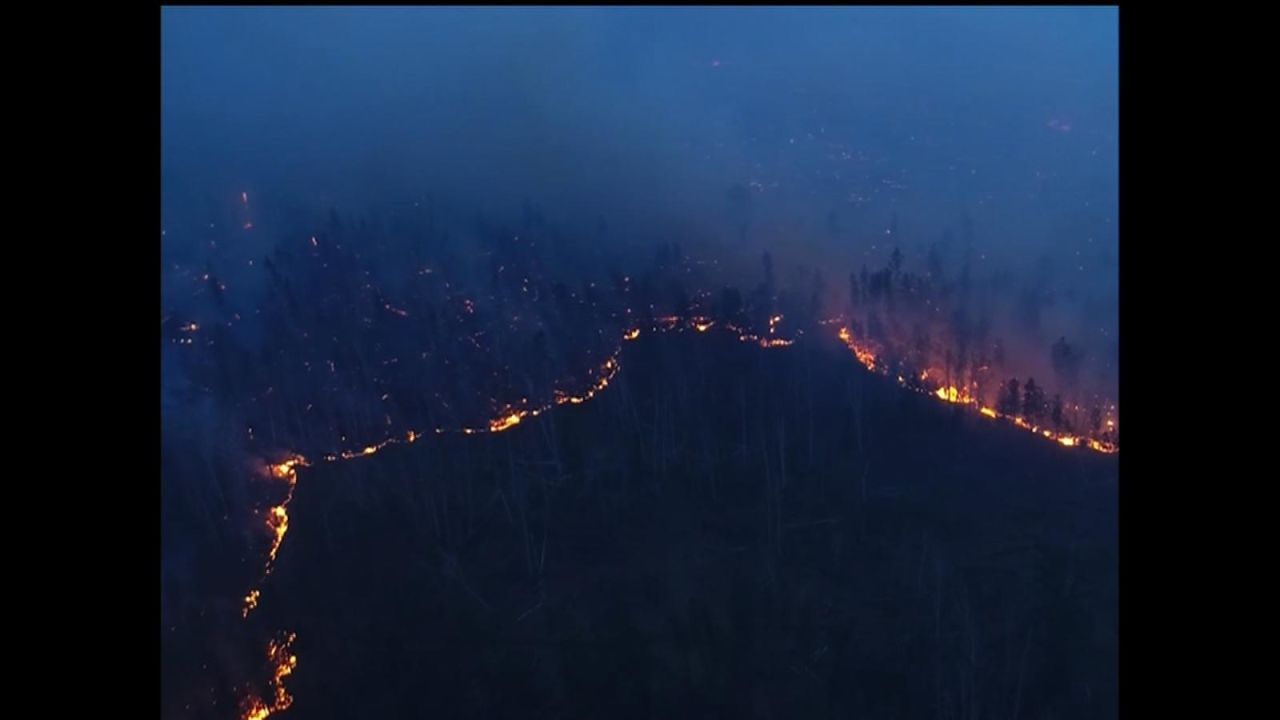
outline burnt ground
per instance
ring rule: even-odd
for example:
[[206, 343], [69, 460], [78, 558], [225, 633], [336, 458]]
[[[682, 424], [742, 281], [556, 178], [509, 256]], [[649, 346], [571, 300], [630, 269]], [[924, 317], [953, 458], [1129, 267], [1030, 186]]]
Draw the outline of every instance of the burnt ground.
[[615, 382], [593, 402], [562, 408], [496, 436], [435, 436], [367, 458], [301, 469], [287, 538], [249, 627], [257, 648], [276, 630], [296, 631], [292, 718], [821, 718], [1108, 718], [1117, 716], [1117, 459], [1058, 445], [907, 392], [863, 370], [834, 342], [803, 342], [789, 349], [763, 351], [710, 332], [707, 336], [645, 337], [627, 346]]

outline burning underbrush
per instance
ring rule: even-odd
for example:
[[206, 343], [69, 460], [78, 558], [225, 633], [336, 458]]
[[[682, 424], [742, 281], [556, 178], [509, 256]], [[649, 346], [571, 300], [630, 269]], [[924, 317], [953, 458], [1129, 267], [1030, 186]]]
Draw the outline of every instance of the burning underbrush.
[[[260, 611], [297, 634], [291, 646], [274, 637], [267, 656], [279, 660], [254, 713], [265, 707], [300, 718], [443, 715], [563, 715], [682, 716], [718, 707], [745, 713], [762, 706], [779, 715], [865, 714], [893, 707], [901, 717], [933, 717], [932, 697], [973, 685], [983, 704], [1020, 690], [1028, 712], [1056, 712], [1076, 702], [1105, 717], [1114, 697], [1114, 459], [1098, 453], [1071, 453], [933, 400], [851, 367], [847, 360], [812, 343], [784, 353], [761, 352], [730, 332], [699, 331], [695, 322], [679, 332], [642, 331], [619, 356], [625, 366], [593, 400], [526, 417], [502, 432], [426, 434], [356, 461], [277, 466], [302, 478], [293, 489], [289, 538], [262, 590]], [[861, 664], [872, 664], [898, 679], [853, 693], [836, 689]], [[970, 654], [1026, 659], [1009, 670], [963, 662]], [[1091, 697], [1063, 696], [1056, 688], [1091, 684]], [[1060, 557], [1078, 591], [1065, 591], [1055, 563]], [[775, 678], [761, 694], [748, 691], [760, 676]], [[1046, 606], [1058, 620], [1044, 625]]]
[[[1097, 394], [1078, 390], [1079, 355], [1063, 341], [1051, 350], [1057, 372], [1053, 395], [1033, 379], [1018, 380], [999, 340], [960, 314], [939, 312], [952, 287], [891, 268], [852, 282], [844, 312], [822, 312], [831, 302], [817, 275], [809, 292], [779, 290], [766, 253], [764, 283], [745, 293], [707, 274], [708, 264], [667, 249], [655, 268], [639, 277], [619, 274], [573, 287], [551, 274], [537, 230], [495, 239], [486, 280], [461, 283], [447, 259], [415, 256], [410, 280], [389, 283], [352, 247], [363, 247], [337, 226], [282, 247], [253, 267], [265, 274], [266, 291], [254, 299], [231, 294], [218, 267], [182, 275], [212, 307], [164, 315], [162, 337], [184, 374], [186, 395], [216, 398], [224, 416], [242, 421], [225, 443], [262, 458], [266, 511], [255, 512], [255, 532], [265, 536], [260, 568], [237, 609], [266, 641], [271, 682], [255, 691], [236, 690], [244, 720], [257, 720], [290, 709], [296, 695], [285, 685], [301, 680], [327, 624], [287, 605], [293, 579], [279, 580], [277, 569], [298, 543], [311, 556], [315, 541], [295, 539], [299, 517], [310, 511], [340, 526], [350, 498], [332, 499], [323, 511], [301, 499], [299, 477], [337, 467], [387, 467], [383, 457], [454, 457], [452, 476], [466, 479], [466, 489], [444, 482], [439, 464], [417, 468], [425, 487], [405, 488], [434, 553], [411, 564], [396, 553], [370, 585], [412, 566], [458, 588], [488, 614], [507, 596], [529, 602], [528, 615], [567, 601], [520, 593], [496, 580], [474, 579], [463, 566], [475, 562], [484, 572], [544, 579], [558, 571], [561, 593], [574, 593], [576, 559], [550, 571], [568, 540], [556, 538], [560, 508], [587, 501], [562, 497], [563, 488], [577, 488], [592, 500], [575, 511], [608, 516], [623, 507], [641, 507], [674, 488], [712, 506], [753, 498], [728, 525], [761, 511], [763, 535], [725, 531], [777, 560], [792, 528], [824, 523], [821, 498], [856, 491], [864, 509], [878, 490], [870, 469], [894, 466], [885, 449], [940, 458], [996, 448], [1005, 455], [1084, 468], [1087, 456], [1118, 452], [1118, 407]], [[433, 599], [444, 618], [460, 613], [451, 596]], [[328, 655], [314, 677], [332, 677], [334, 658]], [[369, 541], [353, 535], [344, 541], [363, 554]], [[808, 488], [801, 499], [786, 500], [798, 482]], [[982, 428], [1015, 429], [1018, 441]], [[340, 701], [311, 684], [311, 697]], [[407, 706], [387, 705], [383, 714], [402, 715]], [[231, 509], [224, 497], [216, 499], [226, 522]], [[965, 477], [959, 481], [983, 486], [987, 477]], [[315, 706], [298, 714], [324, 716]]]

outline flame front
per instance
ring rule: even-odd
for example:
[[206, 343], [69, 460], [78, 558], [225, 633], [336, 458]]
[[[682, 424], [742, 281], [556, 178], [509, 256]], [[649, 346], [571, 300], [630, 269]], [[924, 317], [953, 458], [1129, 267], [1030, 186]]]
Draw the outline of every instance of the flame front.
[[292, 652], [291, 647], [296, 637], [296, 633], [290, 633], [279, 640], [272, 639], [268, 644], [267, 657], [272, 667], [272, 693], [270, 704], [254, 695], [247, 701], [241, 720], [264, 720], [270, 716], [288, 709], [294, 701], [284, 685], [285, 679], [292, 674], [297, 665], [297, 657]]
[[[266, 525], [271, 534], [272, 540], [263, 574], [264, 578], [270, 574], [280, 547], [288, 530], [289, 523], [288, 506], [292, 500], [297, 480], [297, 467], [307, 465], [306, 459], [299, 455], [294, 455], [284, 461], [266, 466], [271, 477], [288, 482], [287, 494], [280, 504], [270, 508], [267, 513]], [[257, 607], [261, 590], [254, 588], [245, 596], [242, 608], [242, 617], [247, 618], [251, 611]]]
[[[434, 428], [436, 434], [455, 432], [467, 435], [502, 432], [518, 425], [527, 417], [535, 417], [555, 406], [586, 403], [607, 387], [620, 370], [621, 343], [601, 366], [597, 377], [585, 390], [575, 395], [556, 388], [551, 402], [537, 407], [505, 407], [482, 427]], [[1085, 447], [1101, 453], [1118, 453], [1116, 445], [1096, 439], [1056, 432], [1031, 424], [1022, 416], [1004, 414], [984, 405], [966, 389], [947, 383], [925, 393], [945, 402], [969, 406], [988, 418], [1009, 420], [1015, 425], [1055, 441], [1066, 447]], [[248, 698], [242, 720], [263, 720], [290, 707], [293, 700], [284, 687], [284, 681], [294, 670], [298, 661], [290, 649], [296, 634], [289, 634], [281, 641], [272, 640], [268, 646], [268, 657], [273, 667], [273, 695], [269, 703], [255, 696]], [[297, 468], [309, 464], [301, 455], [294, 455], [284, 461], [266, 466], [269, 474], [288, 483], [288, 490], [283, 501], [268, 511], [266, 524], [273, 536], [263, 577], [269, 575], [289, 526], [288, 508], [297, 483]], [[390, 437], [357, 450], [345, 450], [323, 456], [324, 462], [339, 462], [372, 455], [392, 444], [412, 444], [422, 436], [418, 431], [408, 430], [403, 437]], [[867, 370], [884, 375], [888, 369], [877, 363], [877, 352], [868, 344], [857, 341], [848, 327], [841, 325], [836, 336]], [[726, 323], [722, 327], [736, 335], [739, 341], [751, 343], [766, 349], [792, 346], [794, 339], [774, 336], [783, 315], [769, 317], [769, 336], [762, 337]], [[684, 318], [668, 316], [654, 319], [653, 330], [662, 332], [692, 328], [699, 333], [706, 333], [716, 326], [716, 321], [703, 317]], [[258, 604], [261, 594], [259, 589], [251, 589], [244, 599], [242, 614], [245, 618]], [[622, 333], [621, 341], [633, 341], [639, 337], [642, 329], [633, 326]], [[818, 324], [825, 326], [842, 323], [841, 319], [827, 319]], [[919, 375], [921, 384], [929, 381], [930, 374], [927, 369]], [[903, 376], [896, 376], [900, 385], [914, 389]], [[1108, 420], [1109, 427], [1114, 427], [1114, 421]], [[395, 313], [404, 312], [388, 306]], [[190, 331], [197, 329], [193, 322]]]
[[[966, 389], [948, 383], [926, 392], [931, 396], [948, 403], [968, 406], [978, 410], [979, 414], [994, 419], [1007, 419], [1016, 426], [1056, 442], [1067, 447], [1086, 447], [1097, 452], [1110, 454], [1118, 452], [1118, 448], [1114, 443], [1069, 433], [1055, 431], [1035, 424], [1020, 415], [1001, 413], [995, 409], [984, 405]], [[884, 374], [887, 369], [877, 365], [875, 352], [867, 345], [857, 341], [848, 327], [841, 326], [836, 336], [868, 370]], [[895, 378], [901, 386], [918, 389], [908, 385], [906, 378], [899, 375]], [[928, 382], [931, 375], [927, 369], [920, 374], [921, 383]], [[1108, 428], [1114, 428], [1114, 420], [1107, 420]]]
[[295, 456], [283, 462], [270, 466], [270, 471], [273, 476], [288, 481], [288, 491], [284, 500], [278, 505], [271, 508], [268, 513], [267, 524], [273, 535], [273, 542], [268, 555], [268, 562], [266, 574], [270, 574], [271, 569], [289, 526], [288, 505], [292, 500], [297, 481], [297, 467], [307, 465], [305, 459], [300, 456]]
[[252, 589], [245, 597], [241, 616], [247, 618], [248, 614], [257, 606], [260, 595], [260, 590], [256, 589]]
[[491, 432], [500, 432], [516, 425], [520, 423], [522, 418], [521, 413], [513, 412], [513, 413], [490, 421], [489, 428]]

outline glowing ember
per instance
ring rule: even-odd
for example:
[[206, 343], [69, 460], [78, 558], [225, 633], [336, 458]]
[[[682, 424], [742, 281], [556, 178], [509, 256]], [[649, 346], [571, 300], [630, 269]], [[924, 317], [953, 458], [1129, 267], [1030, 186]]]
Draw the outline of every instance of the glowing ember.
[[282, 504], [272, 508], [268, 514], [267, 526], [273, 531], [273, 543], [268, 555], [270, 561], [274, 562], [279, 548], [288, 529], [289, 520], [286, 505]]
[[842, 327], [838, 333], [838, 338], [852, 351], [859, 362], [869, 370], [875, 371], [876, 369], [874, 353], [855, 342], [849, 329]]
[[[1118, 452], [1118, 448], [1112, 443], [1094, 439], [1087, 439], [1066, 433], [1058, 432], [1033, 424], [1023, 417], [1015, 415], [1005, 415], [990, 407], [984, 406], [968, 390], [949, 384], [924, 391], [931, 396], [948, 403], [970, 406], [977, 409], [980, 415], [994, 419], [1005, 419], [1019, 427], [1068, 447], [1083, 446], [1095, 451], [1109, 454]], [[838, 339], [848, 347], [862, 365], [873, 372], [884, 373], [886, 369], [876, 365], [876, 355], [872, 350], [854, 338], [848, 327], [841, 327], [837, 333]], [[927, 382], [932, 375], [925, 369], [919, 376], [922, 383]], [[906, 377], [899, 375], [895, 377], [900, 385], [907, 387]], [[1115, 423], [1108, 420], [1108, 427], [1113, 428]]]
[[757, 340], [758, 345], [763, 348], [787, 347], [793, 344], [794, 340], [779, 338], [762, 338]]
[[268, 643], [267, 658], [273, 669], [271, 705], [254, 696], [247, 702], [242, 716], [242, 720], [264, 720], [273, 714], [284, 711], [292, 705], [293, 699], [284, 686], [284, 681], [297, 667], [297, 656], [291, 653], [291, 647], [296, 637], [296, 633], [290, 633], [281, 640], [273, 640]]
[[937, 397], [947, 402], [963, 404], [974, 404], [976, 401], [964, 391], [957, 388], [953, 385], [944, 388], [940, 388], [933, 394]]
[[491, 432], [500, 432], [509, 428], [517, 424], [521, 421], [521, 415], [518, 413], [511, 413], [509, 415], [490, 421], [489, 428]]
[[[599, 374], [587, 388], [575, 395], [556, 388], [550, 403], [536, 407], [506, 407], [483, 427], [434, 428], [436, 434], [459, 432], [466, 435], [502, 432], [518, 425], [527, 417], [535, 417], [555, 406], [585, 403], [607, 387], [620, 368], [618, 360], [621, 345], [600, 367]], [[1101, 453], [1114, 453], [1119, 451], [1113, 443], [1056, 432], [1034, 425], [1021, 416], [1003, 414], [980, 403], [968, 390], [950, 384], [926, 390], [908, 384], [906, 377], [898, 375], [897, 380], [902, 385], [949, 403], [971, 406], [987, 418], [1007, 420], [1016, 426], [1053, 440], [1066, 447], [1085, 447]], [[246, 701], [242, 720], [261, 720], [289, 708], [293, 701], [282, 683], [296, 668], [297, 659], [289, 650], [296, 635], [290, 634], [279, 642], [273, 640], [268, 647], [268, 657], [273, 667], [273, 694], [269, 704], [255, 696]], [[297, 482], [297, 467], [309, 465], [303, 456], [295, 455], [281, 462], [267, 465], [269, 475], [288, 482], [288, 492], [280, 504], [269, 509], [265, 523], [273, 536], [264, 575], [269, 575], [289, 526], [288, 508]], [[842, 325], [836, 335], [864, 367], [876, 373], [887, 374], [889, 368], [877, 364], [877, 354], [868, 343], [857, 340], [849, 328]], [[414, 443], [421, 434], [409, 429], [403, 437], [395, 436], [357, 450], [346, 450], [322, 456], [325, 462], [336, 462], [372, 455], [391, 444]], [[734, 333], [740, 342], [750, 342], [762, 348], [789, 347], [795, 339], [773, 337], [783, 315], [769, 317], [769, 337], [761, 337], [726, 323], [723, 327]], [[717, 321], [703, 317], [684, 318], [669, 316], [654, 319], [655, 329], [660, 332], [692, 327], [700, 333], [709, 332]], [[259, 603], [261, 591], [253, 588], [244, 598], [242, 616], [246, 617]], [[640, 337], [640, 327], [633, 327], [622, 332], [621, 341], [631, 341]], [[476, 312], [472, 300], [464, 300], [464, 311], [469, 314]], [[927, 383], [932, 375], [928, 369], [919, 373], [920, 383]], [[192, 321], [180, 329], [193, 333], [199, 326]], [[387, 303], [385, 309], [403, 316], [408, 314]], [[840, 318], [819, 322], [825, 326], [842, 323]], [[1113, 429], [1116, 421], [1107, 419], [1106, 426]], [[311, 237], [312, 246], [316, 246], [316, 237]]]
[[287, 508], [292, 499], [297, 480], [296, 467], [308, 465], [302, 456], [294, 456], [284, 461], [268, 467], [270, 474], [277, 479], [282, 479], [288, 481], [288, 491], [284, 500], [278, 505], [270, 509], [267, 516], [267, 527], [273, 533], [272, 545], [269, 551], [267, 567], [264, 573], [269, 575], [280, 546], [288, 529], [289, 520]]
[[241, 616], [247, 618], [248, 614], [257, 606], [260, 595], [260, 591], [256, 589], [252, 589], [245, 597]]

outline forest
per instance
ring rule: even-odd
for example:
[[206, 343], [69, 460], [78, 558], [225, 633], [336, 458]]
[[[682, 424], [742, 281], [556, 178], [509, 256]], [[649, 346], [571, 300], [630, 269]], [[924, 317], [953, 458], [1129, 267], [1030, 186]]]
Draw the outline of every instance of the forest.
[[[1009, 303], [1029, 333], [1042, 299], [996, 274], [983, 278], [973, 272], [971, 221], [933, 243], [917, 269], [896, 246], [882, 268], [850, 270], [843, 287], [817, 270], [759, 258], [709, 256], [660, 239], [649, 254], [599, 251], [610, 230], [602, 218], [593, 237], [565, 231], [528, 201], [513, 228], [477, 215], [468, 222], [469, 248], [428, 201], [353, 217], [333, 212], [316, 229], [287, 232], [268, 254], [255, 255], [249, 197], [243, 195], [201, 258], [162, 256], [171, 306], [162, 319], [162, 351], [175, 370], [166, 376], [162, 457], [164, 552], [201, 569], [162, 577], [164, 700], [179, 715], [260, 718], [286, 710], [301, 717], [450, 717], [747, 716], [990, 717], [1114, 715], [1115, 552], [1116, 408], [1083, 373], [1083, 355], [1063, 336], [1043, 348], [1038, 381], [992, 329], [990, 308]], [[726, 192], [726, 209], [748, 222], [741, 185]]]

